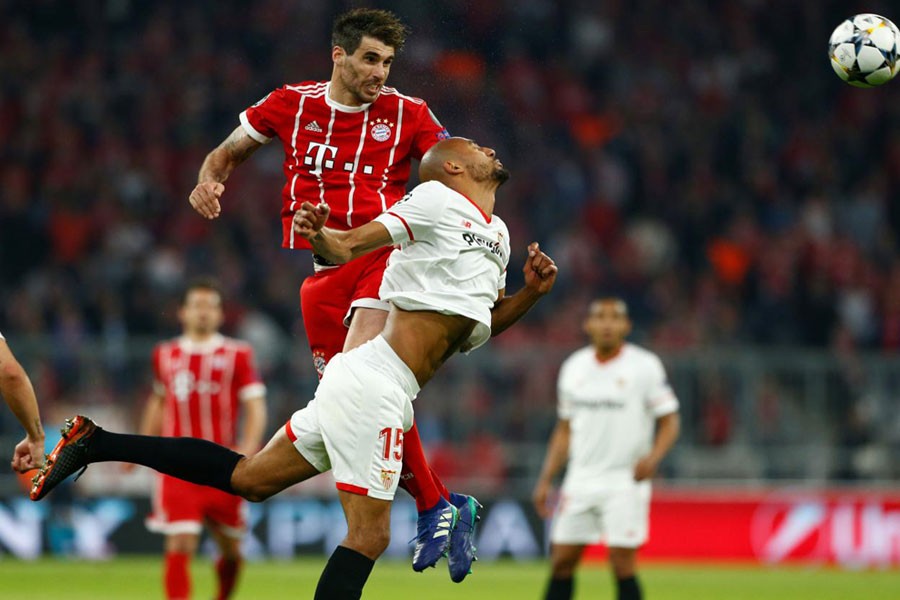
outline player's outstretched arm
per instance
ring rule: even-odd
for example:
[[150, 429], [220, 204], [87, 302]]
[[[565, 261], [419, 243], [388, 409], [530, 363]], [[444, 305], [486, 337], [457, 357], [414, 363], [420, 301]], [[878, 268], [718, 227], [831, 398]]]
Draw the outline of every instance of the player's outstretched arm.
[[523, 270], [525, 281], [525, 286], [515, 294], [508, 296], [501, 295], [492, 310], [492, 337], [504, 331], [522, 317], [537, 301], [551, 290], [555, 282], [558, 270], [553, 260], [547, 255], [541, 251], [537, 242], [532, 242], [528, 247], [528, 253]]
[[264, 394], [243, 400], [243, 408], [244, 414], [242, 431], [236, 451], [246, 456], [251, 456], [261, 449], [267, 418], [267, 407]]
[[224, 191], [224, 183], [236, 167], [243, 162], [262, 145], [248, 135], [242, 126], [238, 126], [222, 143], [207, 155], [198, 175], [198, 183], [189, 196], [190, 204], [199, 214], [208, 219], [213, 219], [219, 216], [221, 209], [219, 200]]
[[20, 473], [40, 466], [43, 462], [45, 436], [41, 423], [37, 402], [32, 384], [26, 373], [14, 356], [5, 341], [0, 338], [0, 392], [9, 407], [26, 431], [26, 437], [16, 445], [11, 463], [12, 468]]
[[316, 253], [335, 264], [342, 264], [381, 247], [391, 245], [393, 241], [386, 227], [381, 223], [373, 221], [362, 226], [345, 231], [324, 227], [331, 209], [324, 203], [315, 206], [305, 201], [294, 215], [293, 224], [294, 233], [308, 240]]

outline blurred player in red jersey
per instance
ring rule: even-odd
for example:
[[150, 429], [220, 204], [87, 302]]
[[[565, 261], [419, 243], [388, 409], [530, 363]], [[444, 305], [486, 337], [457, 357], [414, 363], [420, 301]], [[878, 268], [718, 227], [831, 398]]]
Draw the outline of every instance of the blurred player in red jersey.
[[[184, 335], [157, 345], [153, 353], [154, 388], [144, 412], [140, 428], [142, 434], [206, 439], [231, 448], [249, 457], [260, 449], [266, 420], [265, 388], [255, 370], [252, 348], [244, 342], [223, 336], [218, 332], [223, 320], [222, 294], [213, 280], [197, 280], [186, 287], [179, 313]], [[147, 520], [148, 529], [165, 535], [165, 581], [166, 599], [190, 598], [189, 562], [197, 549], [202, 528], [205, 522], [222, 555], [216, 563], [219, 590], [216, 598], [222, 600], [231, 596], [241, 564], [240, 543], [246, 528], [244, 499], [216, 489], [190, 483], [165, 475], [159, 475], [158, 486], [153, 501], [153, 513]], [[242, 420], [241, 435], [237, 436], [238, 422]]]
[[16, 359], [6, 342], [4, 336], [0, 332], [0, 394], [25, 430], [27, 436], [16, 445], [11, 463], [12, 468], [17, 472], [22, 473], [41, 466], [43, 462], [45, 438], [34, 390], [28, 375]]
[[[283, 247], [306, 250], [312, 247], [291, 228], [292, 217], [303, 201], [330, 205], [329, 227], [342, 231], [368, 223], [404, 196], [412, 159], [418, 160], [438, 141], [450, 136], [422, 100], [405, 95], [384, 85], [396, 55], [403, 47], [407, 30], [394, 14], [382, 10], [356, 9], [337, 17], [332, 34], [333, 73], [330, 81], [306, 81], [277, 88], [240, 114], [240, 124], [205, 160], [189, 202], [203, 216], [212, 220], [220, 214], [224, 184], [232, 171], [256, 150], [276, 137], [281, 141], [285, 157], [283, 165], [286, 182], [282, 192]], [[300, 291], [301, 311], [318, 376], [333, 356], [373, 339], [384, 327], [389, 308], [378, 293], [390, 248], [385, 248], [345, 265], [335, 265], [314, 253], [315, 274], [304, 281]], [[479, 504], [468, 496], [450, 493], [427, 464], [415, 423], [405, 435], [401, 485], [416, 499], [419, 521], [413, 567], [417, 572], [433, 565], [447, 551], [470, 555]], [[464, 525], [450, 538], [441, 534], [440, 524], [458, 518]]]

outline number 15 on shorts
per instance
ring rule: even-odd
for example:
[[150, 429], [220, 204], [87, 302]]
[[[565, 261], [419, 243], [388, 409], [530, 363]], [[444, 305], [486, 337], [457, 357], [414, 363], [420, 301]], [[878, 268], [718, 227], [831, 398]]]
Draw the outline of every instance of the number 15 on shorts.
[[379, 439], [382, 441], [383, 459], [387, 461], [392, 459], [402, 463], [403, 453], [403, 435], [404, 433], [402, 428], [392, 428], [386, 427], [379, 432]]

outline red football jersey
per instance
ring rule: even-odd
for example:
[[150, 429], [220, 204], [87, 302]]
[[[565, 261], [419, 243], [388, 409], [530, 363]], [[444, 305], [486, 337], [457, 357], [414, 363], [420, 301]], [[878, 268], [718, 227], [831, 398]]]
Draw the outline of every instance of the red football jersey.
[[289, 248], [311, 248], [305, 239], [294, 236], [291, 225], [294, 212], [302, 201], [325, 202], [332, 208], [327, 226], [344, 230], [365, 224], [391, 206], [404, 195], [413, 158], [420, 159], [435, 142], [450, 136], [422, 100], [401, 94], [394, 88], [384, 87], [375, 102], [356, 107], [341, 105], [328, 97], [329, 82], [305, 82], [278, 88], [240, 114], [240, 121], [247, 134], [259, 143], [266, 143], [276, 136], [282, 141], [285, 155], [283, 167], [286, 179], [282, 195], [283, 246]]
[[252, 349], [247, 343], [217, 334], [206, 342], [198, 343], [182, 337], [158, 344], [153, 353], [154, 391], [164, 397], [163, 436], [203, 438], [231, 448], [235, 445], [240, 400], [262, 396], [266, 390], [255, 369]]

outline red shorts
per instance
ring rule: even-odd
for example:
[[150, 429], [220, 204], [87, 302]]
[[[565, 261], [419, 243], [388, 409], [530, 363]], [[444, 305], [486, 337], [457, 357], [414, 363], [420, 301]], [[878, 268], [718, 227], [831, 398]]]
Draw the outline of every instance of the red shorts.
[[246, 504], [243, 499], [211, 487], [194, 484], [166, 475], [159, 475], [157, 488], [153, 498], [153, 512], [146, 520], [146, 525], [149, 530], [167, 535], [178, 534], [199, 534], [205, 522], [215, 523], [226, 536], [237, 538], [243, 537], [246, 527]]
[[315, 365], [320, 378], [325, 365], [336, 354], [342, 350], [352, 309], [359, 307], [387, 310], [387, 304], [379, 299], [379, 291], [388, 257], [393, 249], [385, 247], [358, 258], [344, 265], [323, 269], [305, 279], [300, 290], [300, 301], [304, 325]]

